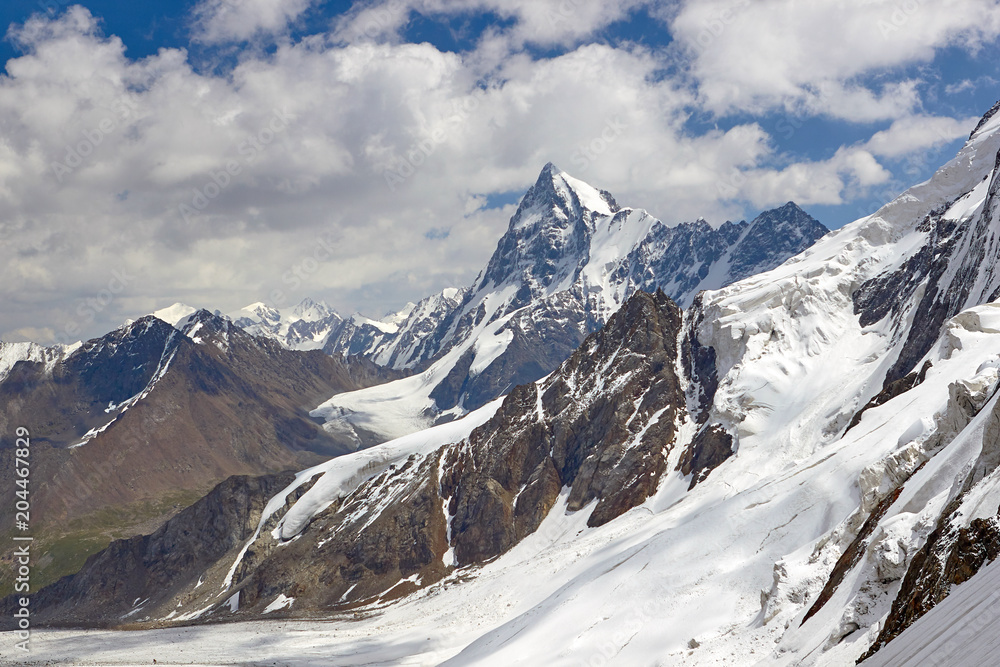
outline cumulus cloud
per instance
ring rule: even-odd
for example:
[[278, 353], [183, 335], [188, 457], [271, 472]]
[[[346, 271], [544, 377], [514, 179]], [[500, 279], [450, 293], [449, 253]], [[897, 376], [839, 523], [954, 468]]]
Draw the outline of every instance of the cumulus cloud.
[[874, 134], [866, 145], [873, 154], [889, 158], [898, 158], [914, 152], [943, 145], [968, 135], [970, 128], [975, 127], [979, 117], [971, 117], [960, 119], [922, 115], [914, 115], [897, 120], [887, 129]]
[[300, 16], [313, 4], [315, 0], [202, 0], [193, 10], [194, 17], [193, 24], [194, 39], [202, 43], [213, 44], [244, 41], [263, 34], [270, 35], [283, 32], [289, 24]]
[[829, 160], [797, 162], [781, 169], [763, 168], [750, 172], [741, 185], [740, 192], [749, 202], [760, 208], [777, 205], [791, 199], [802, 205], [820, 204], [833, 205], [843, 204], [852, 193], [863, 192], [868, 188], [886, 183], [892, 178], [892, 174], [880, 164], [870, 152], [859, 147], [841, 148]]
[[[677, 194], [676, 210], [694, 213], [701, 208], [684, 189], [670, 186], [664, 157], [683, 150], [697, 151], [706, 162], [728, 164], [737, 132], [693, 139], [678, 136], [689, 98], [671, 82], [649, 80], [661, 64], [652, 53], [589, 45], [541, 62], [524, 55], [510, 58], [487, 79], [461, 55], [441, 52], [428, 44], [361, 43], [330, 47], [310, 40], [281, 46], [267, 59], [247, 59], [225, 76], [194, 71], [182, 50], [164, 50], [139, 62], [126, 58], [121, 40], [102, 35], [95, 19], [76, 7], [53, 22], [37, 16], [16, 33], [27, 55], [8, 63], [9, 76], [0, 80], [0, 117], [7, 131], [0, 147], [0, 217], [13, 242], [4, 246], [0, 273], [7, 301], [33, 305], [13, 311], [7, 331], [42, 322], [70, 337], [97, 333], [126, 318], [177, 299], [226, 310], [278, 293], [290, 301], [310, 294], [329, 297], [342, 309], [361, 307], [374, 314], [446, 286], [466, 284], [486, 260], [512, 211], [482, 208], [487, 194], [523, 190], [550, 159], [610, 189], [629, 183], [631, 170], [649, 169], [649, 207]], [[325, 245], [325, 261], [307, 271], [306, 280], [286, 280]], [[433, 231], [449, 227], [447, 238]]]
[[705, 105], [719, 114], [737, 110], [760, 112], [779, 107], [794, 113], [823, 114], [856, 122], [899, 118], [919, 106], [915, 80], [866, 85], [858, 78], [916, 62], [929, 62], [940, 48], [951, 46], [972, 49], [1000, 34], [1000, 5], [994, 0], [957, 0], [897, 2], [882, 0], [687, 0], [679, 11], [666, 17], [675, 35], [693, 59], [690, 67]]

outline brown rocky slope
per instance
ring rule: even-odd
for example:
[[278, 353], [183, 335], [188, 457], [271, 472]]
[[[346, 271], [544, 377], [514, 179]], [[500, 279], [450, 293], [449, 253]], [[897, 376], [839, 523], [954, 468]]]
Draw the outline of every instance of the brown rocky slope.
[[[395, 375], [363, 360], [334, 359], [319, 352], [291, 352], [270, 340], [252, 337], [223, 319], [204, 311], [193, 316], [184, 333], [151, 316], [87, 343], [57, 364], [18, 362], [0, 385], [0, 481], [12, 493], [14, 429], [23, 425], [31, 432], [31, 531], [41, 542], [35, 580], [43, 582], [81, 565], [86, 555], [102, 548], [111, 537], [147, 532], [231, 475], [257, 475], [301, 468], [355, 449], [352, 444], [338, 441], [309, 418], [308, 411], [330, 395], [388, 380]], [[12, 530], [13, 516], [0, 517], [0, 535]]]
[[[601, 525], [640, 505], [654, 493], [662, 476], [687, 466], [693, 484], [730, 455], [728, 435], [708, 424], [681, 428], [696, 421], [687, 411], [689, 395], [698, 396], [704, 387], [686, 381], [685, 339], [683, 313], [668, 297], [639, 292], [548, 379], [515, 388], [491, 418], [461, 442], [414, 454], [369, 476], [337, 498], [294, 535], [271, 532], [302, 489], [296, 489], [278, 511], [266, 518], [253, 539], [243, 543], [248, 529], [244, 522], [225, 540], [183, 513], [164, 526], [168, 533], [187, 532], [193, 541], [231, 546], [215, 563], [180, 563], [170, 571], [170, 579], [186, 583], [178, 589], [163, 590], [132, 616], [133, 602], [151, 597], [148, 589], [130, 580], [114, 591], [104, 586], [99, 601], [87, 596], [96, 583], [127, 569], [120, 560], [136, 558], [136, 544], [118, 543], [91, 559], [80, 573], [38, 594], [36, 622], [74, 624], [97, 618], [109, 626], [129, 621], [160, 622], [179, 618], [220, 619], [253, 617], [283, 596], [296, 599], [289, 615], [325, 614], [391, 599], [436, 582], [458, 569], [473, 568], [506, 552], [535, 529], [566, 492], [566, 511], [589, 511], [589, 526]], [[706, 466], [694, 471], [692, 461], [704, 461]], [[691, 437], [697, 427], [706, 435]]]

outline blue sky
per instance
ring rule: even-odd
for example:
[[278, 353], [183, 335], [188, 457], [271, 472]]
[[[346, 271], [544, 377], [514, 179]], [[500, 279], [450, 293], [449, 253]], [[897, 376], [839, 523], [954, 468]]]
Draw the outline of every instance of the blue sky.
[[[0, 84], [0, 336], [46, 342], [101, 333], [127, 318], [179, 301], [230, 311], [257, 300], [288, 306], [307, 295], [377, 316], [446, 287], [468, 285], [491, 253], [519, 197], [549, 160], [581, 179], [611, 191], [621, 204], [645, 208], [668, 223], [703, 217], [716, 224], [794, 200], [831, 228], [869, 214], [952, 157], [977, 120], [1000, 96], [1000, 7], [995, 0], [940, 2], [745, 0], [372, 0], [365, 2], [295, 0], [82, 1], [4, 2], [0, 19], [9, 30], [0, 50], [6, 73]], [[125, 288], [110, 295], [116, 276], [127, 276]], [[333, 238], [335, 250], [312, 259]]]

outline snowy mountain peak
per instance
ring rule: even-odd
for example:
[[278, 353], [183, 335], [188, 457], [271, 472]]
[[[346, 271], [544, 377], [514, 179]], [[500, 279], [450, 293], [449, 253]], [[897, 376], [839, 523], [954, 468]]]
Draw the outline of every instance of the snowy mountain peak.
[[366, 325], [387, 333], [395, 333], [398, 329], [398, 325], [386, 320], [375, 320], [365, 316], [360, 313], [354, 313], [350, 319], [351, 323], [357, 326], [364, 326]]
[[323, 349], [331, 354], [361, 354], [396, 369], [419, 369], [421, 373], [384, 387], [333, 397], [313, 414], [328, 421], [328, 429], [348, 430], [357, 426], [385, 437], [404, 435], [439, 418], [446, 419], [477, 409], [520, 384], [539, 379], [563, 362], [588, 334], [600, 328], [636, 291], [662, 291], [683, 306], [689, 305], [701, 290], [716, 289], [756, 272], [773, 268], [806, 249], [828, 230], [791, 203], [760, 216], [753, 222], [727, 223], [715, 230], [705, 221], [667, 226], [643, 210], [619, 207], [612, 196], [573, 178], [550, 163], [525, 196], [483, 273], [468, 290], [446, 292], [421, 302], [394, 333], [375, 323], [356, 320]]
[[[417, 305], [415, 302], [408, 302], [403, 308], [398, 311], [389, 313], [380, 320], [384, 323], [395, 326], [397, 329], [413, 312]], [[458, 291], [453, 289], [453, 293]]]
[[254, 335], [273, 338], [286, 348], [306, 350], [322, 348], [329, 338], [337, 333], [344, 326], [344, 319], [324, 302], [307, 298], [292, 308], [276, 308], [260, 302], [248, 305], [239, 311], [231, 314], [230, 318], [235, 325]]
[[531, 213], [547, 213], [554, 212], [558, 217], [578, 215], [587, 210], [603, 215], [611, 215], [620, 208], [611, 195], [571, 176], [550, 162], [542, 170], [534, 185], [527, 191], [510, 223], [510, 229], [530, 225], [537, 220]]
[[195, 308], [179, 302], [170, 306], [156, 311], [152, 313], [153, 316], [177, 328], [180, 323], [196, 312]]
[[256, 302], [245, 307], [238, 312], [233, 314], [233, 319], [248, 318], [259, 322], [278, 323], [281, 319], [281, 313], [276, 309], [267, 305], [262, 302]]
[[329, 317], [336, 312], [329, 305], [322, 301], [315, 301], [307, 297], [294, 308], [291, 311], [292, 316], [305, 321], [315, 322]]
[[194, 342], [199, 344], [212, 343], [224, 350], [228, 345], [231, 321], [220, 314], [201, 309], [192, 314], [176, 325], [180, 331]]
[[576, 179], [549, 163], [543, 169], [536, 183], [527, 191], [511, 221], [507, 232], [498, 244], [497, 249], [473, 291], [479, 291], [514, 284], [519, 291], [517, 301], [522, 304], [539, 295], [557, 289], [564, 283], [574, 280], [586, 258], [592, 236], [600, 219], [612, 216], [620, 210], [612, 195]]
[[827, 228], [820, 223], [793, 202], [789, 202], [781, 207], [763, 212], [751, 221], [743, 233], [730, 262], [730, 276], [733, 281], [742, 279], [775, 267], [791, 254], [788, 249], [804, 249], [828, 232]]
[[32, 342], [10, 342], [0, 341], [0, 383], [9, 374], [14, 365], [21, 361], [26, 361], [45, 364], [50, 368], [57, 362], [72, 353], [81, 343], [70, 346], [61, 345], [53, 347], [45, 347]]
[[793, 201], [788, 201], [783, 205], [765, 212], [767, 214], [772, 218], [783, 218], [794, 219], [803, 216], [809, 217], [807, 213]]

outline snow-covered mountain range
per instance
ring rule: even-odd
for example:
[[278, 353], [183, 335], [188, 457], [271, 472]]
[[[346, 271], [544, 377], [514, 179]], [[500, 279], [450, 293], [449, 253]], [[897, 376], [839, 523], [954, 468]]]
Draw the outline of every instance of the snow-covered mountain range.
[[[376, 321], [358, 314], [345, 318], [325, 303], [308, 299], [288, 309], [257, 302], [227, 316], [252, 335], [270, 337], [290, 350], [322, 350], [331, 356], [362, 357], [413, 377], [367, 391], [336, 396], [314, 412], [330, 432], [360, 444], [391, 439], [459, 417], [499, 397], [518, 384], [534, 381], [550, 373], [637, 290], [662, 291], [685, 307], [703, 290], [717, 288], [777, 266], [809, 246], [829, 230], [792, 203], [764, 212], [750, 222], [727, 222], [715, 228], [703, 220], [669, 226], [640, 209], [622, 208], [612, 196], [570, 176], [549, 163], [525, 195], [491, 259], [471, 287], [446, 289]], [[180, 303], [154, 314], [169, 322], [196, 310]]]
[[[445, 290], [378, 321], [355, 315], [345, 319], [324, 303], [307, 299], [293, 308], [274, 308], [259, 302], [227, 316], [178, 303], [126, 324], [98, 340], [50, 349], [29, 343], [0, 344], [0, 394], [9, 398], [2, 415], [5, 424], [42, 420], [47, 426], [38, 464], [51, 481], [36, 499], [54, 530], [59, 520], [75, 520], [82, 533], [50, 536], [58, 542], [86, 541], [90, 552], [101, 548], [108, 532], [96, 525], [96, 513], [114, 505], [121, 519], [109, 529], [123, 535], [161, 522], [230, 474], [272, 472], [367, 446], [465, 414], [471, 405], [494, 399], [516, 382], [532, 381], [551, 371], [635, 289], [669, 283], [673, 290], [689, 291], [715, 280], [726, 281], [792, 254], [792, 249], [766, 250], [759, 241], [769, 235], [785, 236], [791, 249], [826, 231], [792, 204], [764, 214], [752, 223], [727, 223], [717, 231], [702, 221], [669, 229], [643, 212], [619, 208], [612, 199], [548, 165], [525, 199], [491, 262], [472, 288]], [[311, 419], [307, 412], [335, 393], [384, 382], [423, 370], [408, 382], [386, 384], [381, 392], [353, 394], [347, 405], [374, 401], [375, 419], [368, 423], [371, 411], [325, 405]], [[64, 489], [82, 478], [87, 484], [86, 498], [74, 500]], [[88, 551], [83, 549], [59, 567], [82, 562]], [[120, 470], [110, 477], [106, 468], [108, 456], [115, 459]], [[594, 276], [614, 270], [619, 276], [604, 275], [598, 295]], [[314, 422], [318, 415], [326, 422], [321, 431]]]
[[329, 338], [343, 326], [345, 320], [325, 303], [306, 299], [293, 308], [278, 309], [259, 302], [248, 306], [237, 312], [229, 315], [234, 323], [251, 334], [273, 338], [289, 349], [304, 350], [321, 349]]
[[377, 330], [374, 323], [337, 334], [323, 349], [329, 353], [361, 354], [384, 366], [419, 371], [411, 377], [369, 390], [336, 396], [313, 413], [337, 432], [384, 439], [401, 436], [479, 408], [522, 383], [535, 381], [551, 372], [636, 291], [663, 291], [681, 305], [689, 305], [700, 291], [720, 287], [775, 266], [808, 247], [828, 230], [793, 203], [761, 214], [751, 222], [727, 223], [715, 229], [704, 221], [667, 226], [641, 209], [622, 208], [607, 191], [600, 191], [548, 164], [523, 198], [493, 256], [471, 287], [430, 296]]
[[[1000, 308], [995, 301], [1000, 287], [1000, 104], [985, 117], [956, 158], [878, 212], [836, 231], [780, 266], [693, 298], [683, 312], [668, 296], [615, 287], [580, 291], [609, 319], [547, 377], [518, 387], [464, 417], [244, 491], [256, 500], [232, 505], [223, 486], [135, 545], [115, 544], [78, 574], [37, 595], [39, 620], [127, 619], [160, 623], [316, 616], [335, 619], [331, 651], [362, 661], [460, 665], [513, 664], [843, 665], [973, 664], [985, 644], [927, 635], [928, 618], [950, 628], [980, 608], [983, 637], [995, 636], [995, 567], [988, 566], [1000, 553]], [[508, 317], [522, 285], [529, 303], [587, 274], [561, 261], [537, 261], [517, 249], [582, 245], [567, 217], [560, 232], [537, 237], [529, 231], [550, 184], [542, 182], [526, 198], [497, 254], [471, 291], [454, 297], [465, 304], [483, 287], [510, 295], [499, 303], [478, 302], [479, 324]], [[621, 214], [607, 197], [558, 175], [551, 186], [586, 219], [610, 223]], [[201, 561], [158, 557], [173, 535], [185, 534], [182, 548], [200, 554], [203, 543], [220, 544]], [[139, 567], [154, 574], [121, 591], [106, 575]], [[302, 649], [291, 639], [277, 638], [264, 654], [282, 659]], [[149, 637], [167, 652], [175, 634]], [[229, 518], [202, 529], [210, 515]]]

